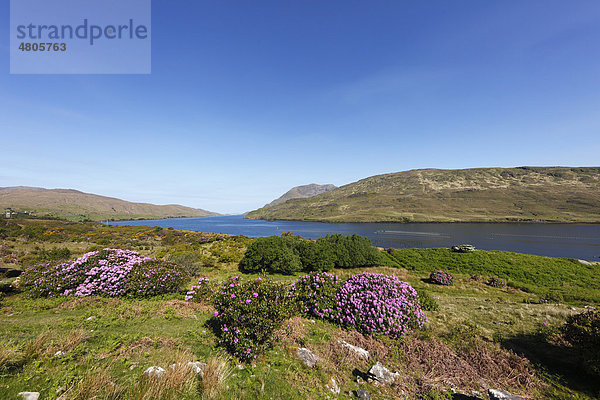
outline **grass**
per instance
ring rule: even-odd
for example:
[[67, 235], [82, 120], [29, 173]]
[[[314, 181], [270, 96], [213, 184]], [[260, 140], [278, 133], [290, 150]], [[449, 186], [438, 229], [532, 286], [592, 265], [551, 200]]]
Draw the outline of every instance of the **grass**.
[[596, 265], [585, 265], [574, 259], [543, 257], [539, 256], [501, 251], [477, 251], [465, 253], [459, 253], [446, 249], [397, 249], [392, 253], [392, 258], [400, 267], [419, 272], [425, 275], [436, 269], [445, 269], [451, 272], [466, 275], [478, 275], [480, 279], [486, 279], [492, 276], [497, 276], [508, 281], [509, 286], [538, 295], [549, 300], [575, 302], [579, 303], [592, 302], [600, 303], [600, 267]]
[[[574, 273], [584, 266], [572, 261], [501, 252], [452, 253], [443, 249], [415, 250], [395, 250], [388, 266], [332, 271], [342, 278], [365, 271], [395, 274], [435, 300], [440, 311], [427, 311], [429, 322], [425, 329], [399, 340], [347, 331], [325, 321], [295, 317], [285, 322], [274, 346], [253, 363], [243, 365], [225, 354], [208, 324], [214, 310], [208, 304], [183, 302], [183, 293], [147, 299], [106, 298], [102, 297], [31, 299], [23, 293], [7, 293], [0, 303], [0, 398], [15, 398], [20, 391], [39, 391], [42, 399], [141, 399], [145, 398], [220, 399], [321, 399], [334, 397], [327, 387], [332, 378], [338, 383], [344, 399], [359, 388], [366, 388], [374, 399], [392, 398], [402, 391], [410, 398], [440, 398], [451, 386], [466, 392], [494, 387], [533, 398], [564, 399], [593, 399], [600, 395], [600, 383], [581, 370], [578, 355], [554, 335], [568, 315], [582, 311], [583, 299], [569, 294], [582, 293], [598, 304], [592, 293], [598, 282], [592, 273]], [[189, 269], [217, 281], [238, 273], [237, 264], [250, 238], [140, 227], [106, 227], [98, 224], [21, 220], [19, 229], [4, 238], [0, 246], [16, 256], [17, 262], [40, 248], [69, 247], [74, 257], [96, 246], [120, 247], [140, 251], [146, 255], [187, 259]], [[377, 360], [401, 375], [393, 388], [357, 382]], [[455, 285], [446, 287], [427, 283], [425, 279], [435, 267], [452, 270]], [[469, 278], [474, 273], [484, 276], [498, 275], [510, 281], [511, 287], [494, 288]], [[308, 347], [322, 359], [315, 368], [307, 368], [295, 355], [298, 347]], [[370, 360], [362, 360], [339, 344], [339, 339], [364, 348], [372, 354]], [[157, 365], [168, 371], [167, 379], [157, 380], [142, 375], [146, 368]], [[208, 364], [202, 377], [183, 367], [190, 360]], [[552, 288], [562, 289], [563, 299], [539, 302]], [[23, 236], [23, 231], [28, 225], [40, 226], [39, 235]], [[276, 275], [272, 279], [291, 282], [297, 277]], [[530, 283], [531, 276], [540, 278]]]

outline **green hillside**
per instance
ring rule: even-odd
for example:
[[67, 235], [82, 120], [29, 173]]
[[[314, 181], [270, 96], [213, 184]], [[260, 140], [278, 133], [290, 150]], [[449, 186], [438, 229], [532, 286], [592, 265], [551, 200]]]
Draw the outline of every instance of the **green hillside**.
[[0, 211], [10, 208], [14, 211], [21, 212], [26, 212], [39, 217], [54, 217], [72, 220], [108, 220], [168, 218], [181, 217], [201, 217], [218, 214], [209, 211], [177, 205], [157, 205], [145, 203], [134, 203], [114, 198], [91, 194], [69, 189], [47, 189], [31, 187], [6, 187], [0, 189]]
[[600, 222], [600, 167], [575, 168], [565, 167], [519, 167], [515, 168], [483, 168], [456, 170], [422, 169], [374, 176], [307, 199], [296, 199], [271, 207], [258, 209], [247, 214], [247, 218], [341, 222], [512, 222], [520, 221], [547, 222]]

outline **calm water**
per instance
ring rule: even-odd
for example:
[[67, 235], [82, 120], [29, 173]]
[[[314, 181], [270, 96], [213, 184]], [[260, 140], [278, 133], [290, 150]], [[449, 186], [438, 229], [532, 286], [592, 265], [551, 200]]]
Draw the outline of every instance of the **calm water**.
[[248, 220], [235, 216], [218, 216], [214, 217], [110, 222], [115, 225], [141, 225], [167, 227], [205, 232], [214, 232], [255, 237], [279, 235], [283, 232], [289, 232], [313, 239], [332, 233], [340, 233], [346, 235], [355, 233], [367, 237], [377, 246], [399, 248], [414, 248], [448, 247], [454, 244], [468, 243], [485, 250], [502, 250], [547, 256], [576, 258], [596, 261], [600, 261], [600, 225], [572, 224], [533, 224], [435, 223], [402, 224], [384, 223], [330, 223]]

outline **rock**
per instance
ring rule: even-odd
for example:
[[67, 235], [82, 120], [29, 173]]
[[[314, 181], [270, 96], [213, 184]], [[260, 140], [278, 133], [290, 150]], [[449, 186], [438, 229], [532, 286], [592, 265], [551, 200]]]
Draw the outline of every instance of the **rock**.
[[373, 378], [377, 382], [383, 385], [389, 385], [393, 384], [395, 380], [398, 375], [397, 373], [393, 373], [385, 367], [378, 361], [375, 365], [373, 365], [369, 371], [369, 373]]
[[488, 393], [490, 400], [523, 400], [521, 397], [513, 395], [508, 392], [500, 390], [492, 389], [488, 389]]
[[357, 398], [362, 399], [368, 400], [370, 399], [370, 395], [369, 392], [363, 389], [358, 389], [356, 392], [356, 394]]
[[305, 363], [308, 367], [313, 368], [319, 360], [319, 357], [312, 352], [308, 349], [304, 348], [299, 348], [297, 352], [297, 355], [299, 359]]
[[18, 396], [25, 400], [36, 400], [39, 398], [40, 394], [39, 392], [22, 392], [18, 393]]
[[334, 378], [331, 378], [328, 384], [326, 385], [333, 394], [338, 395], [340, 394], [340, 390], [341, 391]]
[[146, 375], [149, 377], [159, 377], [166, 373], [166, 371], [162, 368], [158, 366], [151, 366], [144, 371], [144, 375]]
[[96, 319], [96, 317], [95, 316], [91, 316], [89, 317], [85, 320], [90, 321]]
[[188, 362], [187, 365], [191, 367], [196, 374], [200, 376], [200, 378], [204, 378], [204, 372], [208, 364], [198, 361], [194, 362]]
[[360, 347], [355, 346], [348, 343], [343, 340], [338, 340], [338, 344], [339, 342], [343, 347], [348, 349], [354, 353], [360, 358], [367, 360], [369, 359], [370, 355], [368, 351]]
[[63, 357], [66, 353], [62, 351], [57, 351], [54, 355], [55, 358], [59, 358]]

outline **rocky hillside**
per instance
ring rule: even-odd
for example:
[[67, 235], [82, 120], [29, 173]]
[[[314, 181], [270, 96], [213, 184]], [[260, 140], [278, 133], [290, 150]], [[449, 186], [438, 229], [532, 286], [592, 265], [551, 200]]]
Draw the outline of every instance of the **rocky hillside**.
[[291, 189], [283, 195], [277, 199], [266, 205], [263, 207], [271, 207], [277, 205], [282, 204], [289, 200], [293, 199], [304, 198], [308, 198], [313, 197], [320, 194], [328, 192], [337, 188], [335, 185], [329, 184], [324, 185], [312, 184], [295, 187]]
[[30, 187], [6, 187], [0, 189], [0, 211], [9, 208], [15, 211], [26, 211], [36, 216], [50, 216], [74, 220], [139, 219], [183, 217], [201, 217], [218, 214], [209, 211], [177, 205], [157, 205], [145, 203], [135, 203], [109, 197], [86, 193], [70, 189], [49, 189]]
[[259, 209], [248, 214], [246, 218], [263, 219], [300, 220], [343, 222], [412, 222], [516, 222], [520, 221], [585, 222], [600, 222], [600, 167], [575, 168], [565, 167], [519, 167], [515, 168], [483, 168], [456, 170], [423, 169], [373, 176], [307, 199], [296, 199], [271, 207]]

